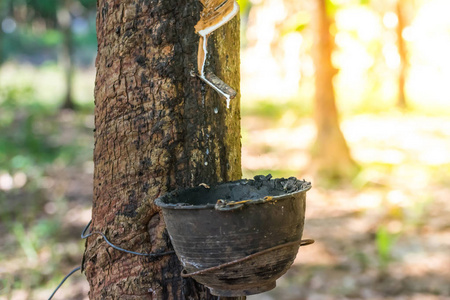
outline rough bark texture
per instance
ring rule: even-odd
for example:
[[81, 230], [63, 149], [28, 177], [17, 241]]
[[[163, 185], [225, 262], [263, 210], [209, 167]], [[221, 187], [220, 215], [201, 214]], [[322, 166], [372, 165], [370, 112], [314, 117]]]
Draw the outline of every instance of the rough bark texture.
[[[177, 188], [239, 179], [241, 175], [240, 156], [240, 115], [239, 96], [231, 102], [230, 109], [226, 110], [226, 102], [190, 72], [195, 69], [199, 37], [194, 32], [194, 26], [199, 19], [201, 4], [195, 0], [99, 0], [97, 6], [98, 57], [96, 61], [97, 73], [95, 93], [95, 122], [93, 231], [101, 231], [114, 243], [120, 247], [139, 252], [151, 252], [168, 251], [172, 248], [160, 211], [152, 202], [159, 196]], [[90, 287], [90, 299], [213, 299], [207, 290], [191, 280], [185, 281], [180, 278], [181, 265], [174, 254], [152, 260], [112, 249], [98, 236], [88, 238], [83, 264]], [[211, 36], [208, 46], [208, 68], [235, 89], [239, 91], [239, 19], [235, 18]]]
[[338, 113], [335, 98], [335, 93], [333, 85], [333, 78], [337, 70], [333, 67], [331, 59], [334, 44], [330, 32], [330, 22], [326, 7], [326, 0], [317, 0], [316, 19], [316, 35], [314, 59], [316, 72], [315, 81], [315, 121], [317, 129], [317, 136], [313, 152], [316, 172], [320, 178], [339, 179], [353, 174], [356, 169], [356, 165], [350, 155], [349, 149], [340, 128]]

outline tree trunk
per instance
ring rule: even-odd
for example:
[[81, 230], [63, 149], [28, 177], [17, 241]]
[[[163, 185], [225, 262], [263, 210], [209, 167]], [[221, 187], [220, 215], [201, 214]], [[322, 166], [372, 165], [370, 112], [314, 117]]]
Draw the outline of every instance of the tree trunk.
[[396, 6], [398, 20], [397, 31], [398, 48], [400, 60], [399, 72], [398, 85], [398, 93], [397, 106], [401, 109], [405, 109], [408, 107], [405, 94], [405, 84], [408, 66], [407, 59], [407, 51], [404, 39], [403, 40], [402, 34], [405, 27], [405, 19], [402, 0], [398, 0]]
[[74, 109], [75, 107], [72, 96], [74, 67], [73, 60], [74, 49], [72, 25], [72, 17], [70, 13], [70, 7], [71, 1], [69, 0], [65, 0], [65, 6], [61, 10], [58, 15], [58, 23], [60, 27], [63, 34], [63, 42], [61, 54], [61, 59], [62, 65], [64, 72], [65, 84], [65, 93], [62, 107], [60, 108], [67, 109]]
[[4, 20], [10, 11], [10, 5], [12, 5], [8, 2], [0, 1], [0, 67], [3, 63], [5, 58], [4, 59], [3, 47], [4, 33], [2, 28], [1, 27]]
[[[152, 253], [173, 250], [161, 213], [154, 203], [155, 198], [175, 189], [232, 180], [241, 179], [240, 150], [240, 113], [239, 96], [231, 101], [230, 109], [226, 109], [226, 102], [212, 89], [190, 74], [195, 70], [199, 37], [194, 32], [194, 26], [199, 19], [201, 4], [196, 0], [98, 0], [97, 7], [98, 56], [96, 60], [97, 74], [95, 92], [95, 109], [94, 190], [92, 231], [101, 231], [119, 247], [138, 252]], [[91, 299], [215, 299], [207, 289], [191, 280], [183, 280], [180, 275], [182, 268], [175, 254], [152, 259], [112, 250], [101, 237], [93, 236], [87, 241], [83, 265], [89, 282]], [[208, 43], [208, 68], [235, 89], [239, 90], [239, 19], [235, 18], [226, 25], [214, 32]]]
[[315, 82], [315, 122], [317, 130], [317, 135], [313, 151], [314, 162], [315, 170], [319, 178], [337, 179], [350, 176], [356, 171], [356, 165], [350, 155], [349, 149], [340, 128], [338, 114], [335, 101], [335, 94], [333, 84], [333, 78], [337, 70], [333, 67], [331, 59], [334, 44], [330, 32], [330, 22], [326, 7], [326, 0], [317, 0], [315, 53], [313, 57], [316, 71]]
[[73, 55], [73, 33], [70, 25], [63, 28], [64, 41], [62, 55], [64, 74], [66, 86], [65, 94], [63, 103], [62, 108], [67, 109], [74, 109], [75, 105], [73, 101], [72, 93], [73, 89], [73, 76], [74, 72]]
[[[0, 28], [0, 66], [2, 65], [4, 60], [3, 49], [3, 44], [4, 34], [2, 29]], [[0, 15], [0, 27], [3, 21], [5, 19]]]

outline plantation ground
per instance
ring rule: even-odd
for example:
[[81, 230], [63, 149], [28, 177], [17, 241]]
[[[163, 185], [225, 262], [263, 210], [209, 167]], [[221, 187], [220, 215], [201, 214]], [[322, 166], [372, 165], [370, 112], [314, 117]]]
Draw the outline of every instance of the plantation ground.
[[[450, 218], [450, 187], [450, 117], [428, 117], [415, 114], [387, 113], [383, 115], [358, 115], [344, 119], [342, 126], [354, 157], [362, 167], [360, 174], [351, 181], [338, 184], [317, 180], [309, 171], [309, 150], [314, 138], [314, 127], [311, 118], [296, 118], [294, 112], [288, 111], [279, 118], [271, 120], [264, 116], [243, 114], [243, 165], [245, 177], [271, 172], [275, 176], [295, 176], [312, 180], [313, 188], [307, 195], [307, 211], [304, 237], [316, 239], [316, 243], [301, 249], [293, 267], [278, 283], [278, 288], [265, 294], [249, 297], [255, 299], [450, 299]], [[84, 243], [79, 238], [81, 230], [89, 220], [92, 195], [92, 115], [88, 113], [57, 112], [44, 110], [33, 114], [33, 128], [37, 131], [36, 152], [12, 157], [11, 161], [25, 166], [23, 171], [13, 172], [17, 166], [11, 166], [11, 173], [3, 172], [1, 176], [1, 218], [0, 231], [3, 241], [0, 245], [0, 299], [46, 299], [61, 278], [74, 267], [80, 264]], [[87, 299], [88, 286], [80, 274], [69, 279], [54, 299]], [[31, 116], [30, 109], [21, 107], [22, 119], [15, 117], [17, 132], [7, 133], [17, 138]], [[51, 150], [55, 157], [47, 158], [43, 154]], [[16, 138], [13, 142], [26, 141]]]

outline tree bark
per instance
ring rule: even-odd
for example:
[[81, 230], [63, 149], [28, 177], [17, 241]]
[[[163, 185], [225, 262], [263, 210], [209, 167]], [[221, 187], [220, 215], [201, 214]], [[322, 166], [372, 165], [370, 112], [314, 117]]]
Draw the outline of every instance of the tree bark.
[[317, 175], [321, 178], [336, 179], [344, 178], [352, 175], [355, 171], [356, 165], [350, 155], [349, 149], [344, 137], [340, 129], [338, 113], [336, 105], [333, 78], [337, 71], [333, 66], [331, 58], [334, 46], [330, 32], [330, 20], [327, 11], [326, 4], [326, 0], [317, 0], [316, 23], [316, 36], [314, 53], [313, 57], [316, 71], [315, 80], [315, 99], [314, 103], [315, 115], [315, 122], [317, 130], [317, 135], [313, 151], [314, 163]]
[[[153, 203], [157, 197], [175, 189], [232, 180], [241, 179], [240, 152], [240, 112], [239, 95], [231, 101], [230, 109], [226, 109], [226, 102], [215, 92], [190, 73], [195, 70], [199, 37], [194, 32], [194, 26], [199, 19], [201, 4], [196, 0], [98, 0], [97, 8], [98, 55], [96, 61], [97, 72], [95, 92], [95, 109], [94, 190], [92, 231], [102, 231], [115, 245], [133, 251], [151, 253], [172, 250], [171, 245], [160, 210]], [[114, 250], [100, 237], [92, 236], [87, 241], [83, 266], [90, 285], [90, 299], [213, 299], [208, 290], [191, 280], [184, 281], [180, 275], [182, 267], [175, 254], [161, 257], [154, 260]], [[208, 68], [239, 92], [239, 19], [235, 18], [226, 25], [214, 32], [208, 43]]]

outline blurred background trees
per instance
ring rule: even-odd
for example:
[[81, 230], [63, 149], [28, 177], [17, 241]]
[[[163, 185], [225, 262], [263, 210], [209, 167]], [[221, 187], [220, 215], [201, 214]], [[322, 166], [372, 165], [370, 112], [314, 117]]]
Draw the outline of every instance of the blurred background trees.
[[[242, 162], [244, 177], [270, 173], [276, 176], [314, 178], [309, 202], [306, 235], [317, 239], [313, 252], [300, 257], [301, 272], [293, 270], [281, 286], [290, 284], [291, 298], [275, 293], [274, 299], [306, 299], [308, 292], [325, 295], [331, 299], [346, 297], [392, 299], [410, 294], [412, 299], [439, 299], [450, 296], [448, 267], [448, 234], [450, 151], [450, 98], [448, 90], [450, 79], [450, 17], [450, 0], [240, 0], [242, 25], [241, 36]], [[0, 299], [43, 299], [63, 274], [79, 263], [84, 243], [77, 240], [80, 231], [90, 218], [92, 193], [93, 91], [95, 76], [94, 61], [97, 47], [95, 29], [96, 0], [0, 0], [0, 188], [0, 234], [4, 241], [0, 246]], [[74, 278], [61, 291], [61, 299], [83, 299], [87, 287], [83, 278]], [[345, 229], [338, 236], [329, 227]], [[76, 112], [62, 108], [76, 107]]]
[[1, 48], [0, 63], [10, 59], [23, 63], [28, 62], [34, 65], [39, 65], [53, 61], [57, 61], [63, 70], [65, 82], [65, 93], [62, 107], [71, 109], [75, 108], [72, 95], [73, 83], [73, 76], [75, 64], [80, 67], [92, 66], [92, 58], [95, 54], [95, 14], [96, 0], [90, 0], [2, 0], [2, 9], [1, 21], [2, 29], [0, 37]]
[[337, 180], [341, 178], [350, 178], [356, 175], [357, 171], [357, 166], [351, 157], [349, 149], [341, 130], [335, 96], [335, 91], [333, 83], [333, 79], [338, 70], [333, 66], [332, 57], [334, 50], [334, 41], [330, 31], [332, 24], [334, 24], [334, 8], [331, 3], [325, 0], [316, 0], [315, 13], [312, 18], [314, 27], [313, 56], [315, 71], [315, 78], [314, 116], [317, 133], [316, 140], [312, 150], [313, 162], [315, 166], [315, 171], [319, 178]]

